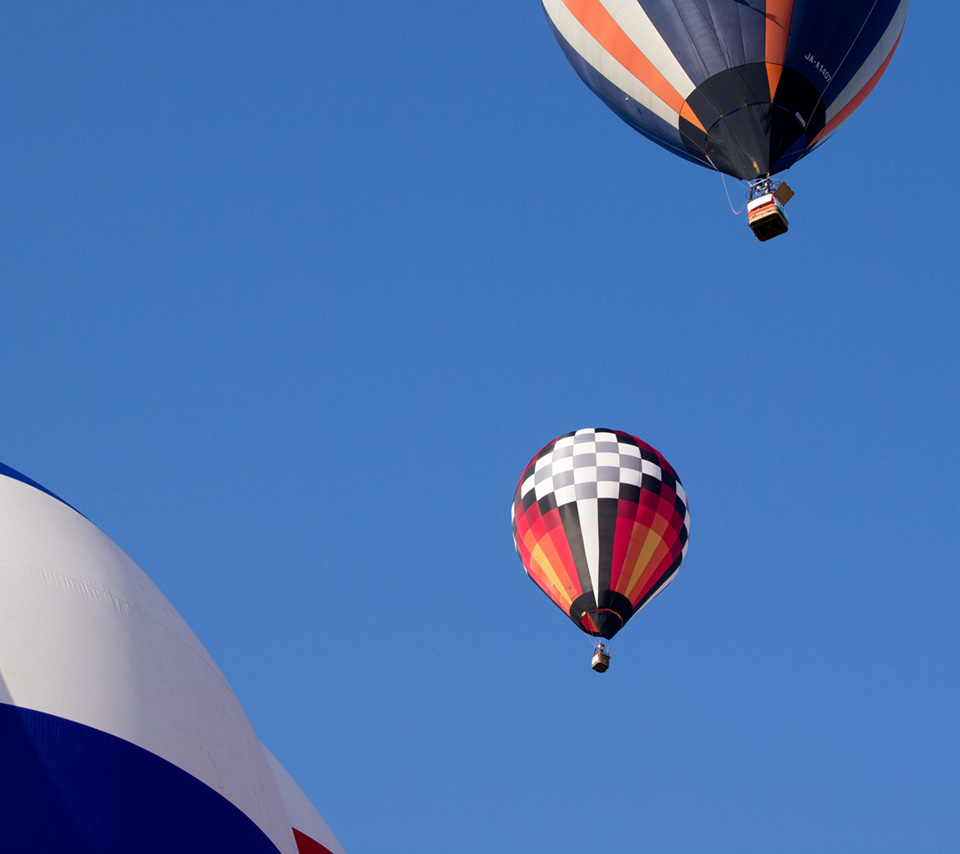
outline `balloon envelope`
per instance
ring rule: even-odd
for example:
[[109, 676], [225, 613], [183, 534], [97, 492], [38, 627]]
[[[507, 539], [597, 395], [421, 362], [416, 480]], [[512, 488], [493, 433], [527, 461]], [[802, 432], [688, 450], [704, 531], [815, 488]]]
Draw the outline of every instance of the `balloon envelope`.
[[[342, 854], [341, 846], [299, 788], [258, 739], [236, 696], [204, 647], [156, 586], [100, 529], [52, 493], [10, 467], [0, 466], [0, 850], [36, 854], [157, 854], [223, 851], [257, 854]], [[223, 586], [236, 583], [220, 566]]]
[[565, 54], [585, 83], [621, 118], [645, 136], [681, 156], [748, 181], [785, 170], [832, 134], [860, 105], [885, 71], [903, 31], [909, 0], [542, 0], [549, 22]]
[[514, 542], [527, 574], [583, 632], [608, 639], [667, 586], [675, 575], [687, 550], [690, 519], [685, 492], [674, 470], [658, 451], [638, 438], [616, 430], [585, 429], [563, 435], [543, 448], [527, 466], [516, 489], [512, 510]]

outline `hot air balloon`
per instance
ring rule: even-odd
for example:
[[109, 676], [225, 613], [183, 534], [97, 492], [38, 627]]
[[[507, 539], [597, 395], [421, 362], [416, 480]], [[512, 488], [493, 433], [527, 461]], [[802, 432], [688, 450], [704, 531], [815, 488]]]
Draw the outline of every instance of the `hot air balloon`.
[[784, 189], [778, 197], [772, 176], [787, 169], [834, 133], [868, 96], [886, 69], [901, 37], [910, 0], [542, 0], [548, 20], [564, 53], [584, 82], [621, 118], [646, 137], [682, 157], [750, 183], [748, 220], [761, 241], [786, 231], [787, 223], [782, 207], [793, 193]]
[[[686, 495], [674, 470], [659, 452], [635, 436], [617, 430], [583, 429], [563, 435], [548, 444], [530, 461], [519, 481], [512, 505], [513, 542], [528, 576], [585, 634], [608, 640], [667, 586], [675, 575], [687, 551], [690, 520]], [[595, 649], [591, 666], [600, 673], [607, 669], [610, 649], [600, 640]]]
[[236, 696], [199, 640], [147, 576], [98, 528], [57, 496], [15, 470], [0, 466], [0, 849], [33, 854], [149, 854], [229, 852], [256, 854], [343, 854], [342, 848], [303, 792], [258, 739]]

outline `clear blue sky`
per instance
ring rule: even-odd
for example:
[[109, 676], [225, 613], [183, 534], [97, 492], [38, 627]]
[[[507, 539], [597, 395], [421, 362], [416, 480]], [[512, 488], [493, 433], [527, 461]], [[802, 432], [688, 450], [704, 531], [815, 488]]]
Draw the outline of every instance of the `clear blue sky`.
[[[954, 852], [960, 833], [957, 531], [960, 415], [956, 201], [949, 67], [959, 22], [954, 2], [914, 3], [901, 46], [879, 88], [838, 135], [787, 174], [795, 190], [789, 235], [760, 245], [730, 208], [720, 176], [672, 157], [623, 125], [581, 84], [553, 40], [538, 3], [40, 2], [7, 4], [0, 29], [0, 392], [0, 458], [71, 502], [123, 547], [172, 600], [227, 675], [259, 734], [311, 797], [349, 854], [384, 852]], [[588, 669], [590, 644], [525, 577], [512, 546], [508, 512], [517, 480], [530, 457], [553, 436], [588, 425], [628, 430], [659, 448], [681, 475], [692, 506], [691, 550], [674, 584], [614, 641], [612, 669], [602, 677]]]

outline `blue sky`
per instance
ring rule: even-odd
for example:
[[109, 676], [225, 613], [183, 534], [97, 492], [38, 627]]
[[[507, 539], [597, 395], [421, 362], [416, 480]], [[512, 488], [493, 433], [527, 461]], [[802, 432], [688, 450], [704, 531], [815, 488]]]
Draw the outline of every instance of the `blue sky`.
[[[720, 176], [674, 158], [621, 124], [579, 81], [552, 38], [539, 4], [357, 3], [15, 3], [0, 29], [0, 263], [2, 460], [62, 496], [107, 532], [159, 585], [218, 661], [264, 741], [296, 777], [349, 853], [386, 852], [953, 851], [958, 843], [958, 685], [956, 520], [960, 497], [955, 175], [949, 173], [952, 114], [944, 102], [958, 12], [943, 0], [914, 4], [900, 48], [879, 88], [840, 133], [786, 175], [795, 190], [787, 236], [761, 245], [731, 210]], [[590, 644], [525, 577], [511, 543], [508, 512], [518, 476], [539, 447], [559, 434], [588, 425], [626, 429], [656, 446], [678, 470], [692, 505], [690, 552], [672, 587], [614, 640], [611, 671], [600, 677], [588, 668]]]

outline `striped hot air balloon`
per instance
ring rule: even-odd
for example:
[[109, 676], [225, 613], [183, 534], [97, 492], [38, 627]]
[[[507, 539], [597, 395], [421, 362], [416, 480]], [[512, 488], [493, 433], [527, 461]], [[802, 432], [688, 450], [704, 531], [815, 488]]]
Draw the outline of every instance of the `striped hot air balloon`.
[[658, 451], [636, 437], [616, 430], [584, 429], [557, 438], [542, 449], [528, 464], [517, 486], [512, 507], [514, 543], [527, 574], [584, 633], [609, 640], [672, 581], [687, 551], [690, 520], [686, 495], [674, 470]]
[[739, 178], [752, 181], [784, 171], [830, 136], [860, 105], [881, 78], [901, 37], [910, 0], [542, 0], [549, 22], [565, 54], [585, 83], [621, 118], [648, 138], [681, 156]]
[[258, 739], [237, 698], [204, 647], [167, 600], [130, 558], [79, 512], [30, 479], [0, 463], [0, 849], [11, 854], [206, 854], [223, 851], [250, 854], [343, 854], [340, 845], [302, 791]]

